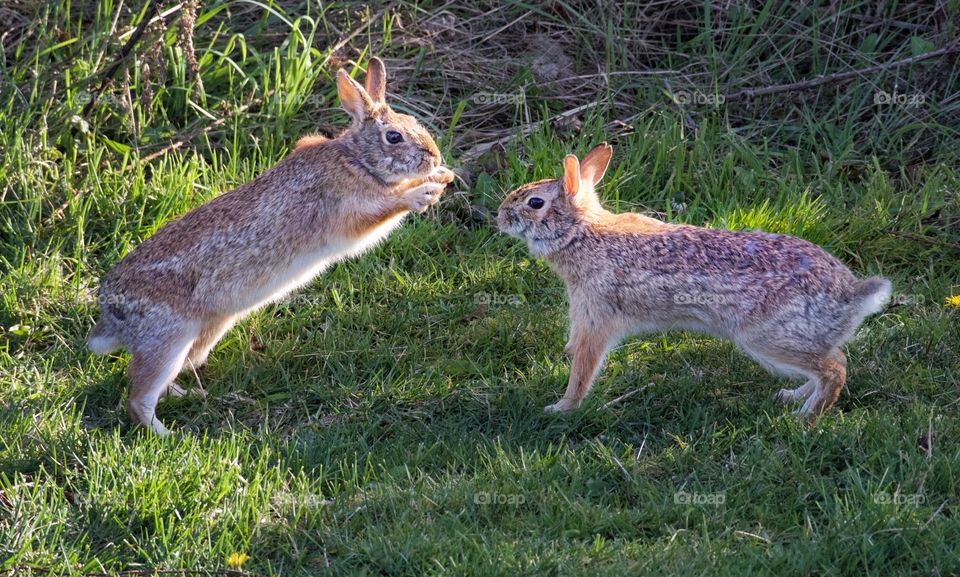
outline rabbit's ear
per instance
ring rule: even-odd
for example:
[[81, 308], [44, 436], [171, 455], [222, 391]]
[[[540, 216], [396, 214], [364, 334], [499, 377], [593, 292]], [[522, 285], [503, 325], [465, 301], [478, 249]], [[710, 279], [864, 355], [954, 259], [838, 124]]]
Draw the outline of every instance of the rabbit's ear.
[[579, 191], [580, 185], [580, 165], [578, 159], [572, 154], [566, 156], [563, 161], [564, 167], [563, 185], [565, 193], [571, 196], [576, 196]]
[[612, 155], [612, 147], [604, 142], [589, 151], [580, 164], [581, 174], [583, 180], [590, 183], [595, 186], [603, 177], [611, 159]]
[[365, 89], [373, 102], [381, 104], [385, 102], [386, 71], [383, 62], [378, 58], [374, 57], [369, 61], [365, 79]]
[[338, 71], [337, 80], [338, 94], [340, 98], [342, 107], [351, 117], [355, 123], [359, 123], [369, 116], [373, 108], [374, 104], [366, 90], [350, 77], [347, 72], [342, 69]]

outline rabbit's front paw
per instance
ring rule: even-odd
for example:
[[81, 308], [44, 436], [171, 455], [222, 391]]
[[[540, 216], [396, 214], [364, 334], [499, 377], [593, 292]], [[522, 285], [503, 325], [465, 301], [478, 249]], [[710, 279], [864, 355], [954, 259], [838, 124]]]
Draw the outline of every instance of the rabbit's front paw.
[[554, 404], [544, 407], [544, 411], [548, 413], [556, 413], [572, 411], [578, 408], [581, 404], [580, 400], [564, 398]]
[[445, 185], [453, 182], [456, 176], [454, 172], [448, 168], [443, 166], [439, 166], [433, 170], [430, 175], [426, 177], [425, 181]]
[[446, 187], [442, 184], [429, 182], [414, 187], [404, 193], [402, 198], [409, 210], [422, 213], [428, 208], [436, 203]]

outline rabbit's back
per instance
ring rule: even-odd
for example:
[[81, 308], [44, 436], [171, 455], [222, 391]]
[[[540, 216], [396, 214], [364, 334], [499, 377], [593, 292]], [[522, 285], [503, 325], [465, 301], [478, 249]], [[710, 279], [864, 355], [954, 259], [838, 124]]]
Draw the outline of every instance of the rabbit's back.
[[850, 274], [845, 266], [819, 246], [797, 237], [760, 231], [733, 231], [682, 225], [674, 225], [665, 230], [646, 234], [633, 234], [601, 229], [595, 232], [596, 244], [605, 254], [605, 259], [617, 265], [631, 265], [657, 274], [686, 273], [714, 275], [738, 274], [796, 278], [797, 274], [810, 273], [827, 274], [840, 272]]
[[679, 225], [657, 232], [642, 234], [601, 228], [589, 230], [571, 243], [566, 252], [568, 257], [558, 270], [569, 282], [571, 295], [582, 293], [638, 322], [699, 330], [729, 337], [787, 307], [817, 309], [820, 316], [838, 314], [844, 306], [859, 297], [855, 289], [858, 281], [845, 266], [820, 247], [799, 238], [762, 232], [738, 232]]

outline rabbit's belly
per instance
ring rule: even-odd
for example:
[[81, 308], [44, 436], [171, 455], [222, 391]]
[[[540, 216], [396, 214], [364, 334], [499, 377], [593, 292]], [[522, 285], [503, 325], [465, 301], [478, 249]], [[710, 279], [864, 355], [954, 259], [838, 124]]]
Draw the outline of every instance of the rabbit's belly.
[[380, 224], [368, 230], [365, 235], [348, 243], [343, 250], [343, 255], [339, 258], [347, 258], [361, 254], [385, 239], [388, 234], [398, 226], [407, 213], [401, 213], [392, 217]]
[[405, 214], [401, 214], [378, 226], [359, 239], [338, 239], [307, 253], [295, 257], [288, 265], [268, 276], [267, 282], [257, 289], [248, 292], [248, 297], [243, 299], [243, 310], [255, 309], [278, 300], [311, 281], [331, 265], [341, 260], [361, 254], [382, 240], [398, 225]]
[[630, 326], [632, 333], [639, 334], [656, 333], [674, 331], [690, 331], [707, 334], [718, 337], [725, 338], [728, 336], [721, 331], [717, 330], [715, 326], [696, 319], [682, 319], [674, 318], [652, 319], [648, 317], [644, 319], [634, 319]]
[[255, 296], [255, 302], [250, 306], [260, 306], [280, 299], [295, 290], [308, 283], [336, 261], [336, 247], [328, 246], [323, 249], [295, 259], [287, 268], [275, 276], [270, 283], [262, 288]]

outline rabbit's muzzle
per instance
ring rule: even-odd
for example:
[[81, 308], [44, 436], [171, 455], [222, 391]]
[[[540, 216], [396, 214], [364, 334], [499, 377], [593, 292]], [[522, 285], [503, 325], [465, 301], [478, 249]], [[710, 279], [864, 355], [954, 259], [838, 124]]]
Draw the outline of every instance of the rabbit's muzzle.
[[442, 153], [433, 141], [429, 138], [420, 143], [419, 151], [420, 155], [420, 160], [418, 168], [422, 173], [427, 174], [431, 172], [435, 169], [443, 165]]
[[526, 229], [526, 227], [513, 210], [502, 208], [498, 211], [496, 219], [496, 224], [499, 231], [506, 234], [514, 236], [521, 236]]
[[418, 170], [421, 174], [428, 174], [430, 173], [442, 164], [442, 157], [438, 154], [431, 154], [428, 150], [422, 155]]

